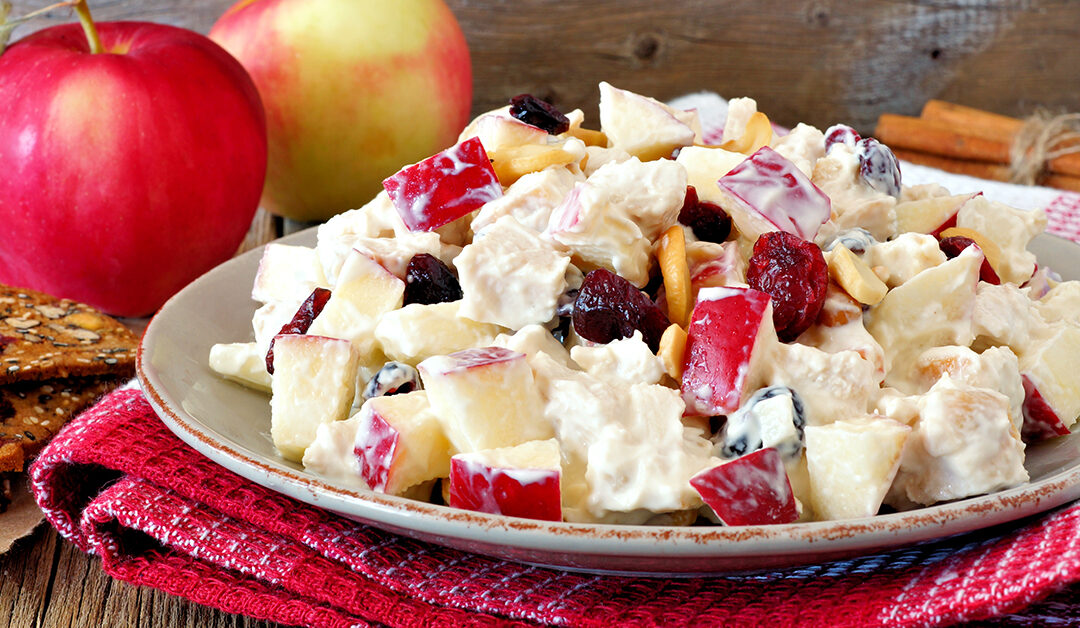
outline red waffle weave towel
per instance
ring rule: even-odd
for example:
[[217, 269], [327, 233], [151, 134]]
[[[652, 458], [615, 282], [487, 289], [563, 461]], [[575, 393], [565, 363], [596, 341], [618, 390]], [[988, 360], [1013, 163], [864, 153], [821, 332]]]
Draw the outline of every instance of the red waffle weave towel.
[[151, 586], [225, 611], [295, 625], [330, 627], [378, 624], [394, 625], [731, 626], [917, 626], [996, 618], [1009, 625], [1044, 625], [1046, 621], [1080, 622], [1080, 604], [1070, 601], [1080, 590], [1066, 588], [1080, 579], [1080, 505], [1073, 505], [1028, 522], [956, 539], [841, 562], [748, 575], [703, 578], [663, 579], [596, 576], [533, 567], [461, 552], [404, 538], [344, 519], [263, 488], [221, 468], [180, 442], [157, 418], [138, 390], [117, 390], [65, 427], [31, 468], [32, 489], [50, 522], [70, 541], [100, 557], [108, 574], [133, 584]]

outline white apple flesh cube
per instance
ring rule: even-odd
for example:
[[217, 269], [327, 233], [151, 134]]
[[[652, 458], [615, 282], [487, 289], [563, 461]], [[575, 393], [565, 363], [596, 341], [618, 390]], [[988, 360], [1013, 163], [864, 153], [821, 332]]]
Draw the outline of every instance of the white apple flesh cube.
[[831, 203], [829, 197], [814, 185], [806, 175], [793, 164], [778, 153], [766, 146], [760, 149], [717, 181], [722, 197], [721, 205], [731, 216], [741, 234], [753, 243], [763, 233], [778, 230], [790, 233], [808, 241], [813, 241], [820, 227], [831, 217]]
[[558, 442], [552, 439], [524, 443], [513, 447], [493, 449], [456, 455], [451, 459], [449, 502], [451, 507], [502, 515], [552, 521], [562, 521], [561, 498], [561, 456]]
[[252, 299], [264, 303], [279, 301], [303, 301], [316, 287], [329, 287], [315, 250], [308, 247], [288, 245], [272, 242], [264, 247], [252, 288]]
[[359, 357], [351, 342], [340, 339], [302, 334], [283, 334], [275, 337], [274, 350], [275, 375], [272, 381], [271, 414], [271, 438], [282, 456], [289, 460], [300, 461], [306, 448], [313, 442], [319, 424], [346, 419], [354, 398]]
[[446, 356], [430, 357], [419, 364], [418, 368], [433, 411], [443, 424], [446, 433], [457, 452], [470, 452], [516, 445], [532, 440], [542, 440], [554, 436], [553, 428], [543, 415], [544, 404], [525, 354], [495, 347], [466, 349]]
[[897, 222], [897, 229], [899, 233], [911, 232], [935, 236], [945, 229], [956, 226], [957, 215], [961, 207], [980, 193], [919, 199], [898, 203], [895, 207]]
[[775, 448], [764, 448], [700, 472], [690, 478], [689, 482], [723, 523], [730, 526], [745, 525], [762, 525], [792, 523], [799, 518], [798, 507], [787, 476], [782, 458]]
[[373, 490], [398, 496], [414, 485], [450, 475], [450, 445], [438, 420], [430, 409], [426, 393], [422, 390], [409, 393], [378, 397], [365, 401], [357, 416], [359, 425], [353, 451], [358, 458], [361, 476]]
[[600, 92], [599, 115], [602, 129], [609, 141], [611, 147], [618, 148], [644, 161], [652, 160], [670, 156], [675, 149], [693, 144], [695, 139], [695, 130], [687, 123], [688, 115], [651, 98], [614, 87], [602, 81], [599, 85]]
[[1024, 422], [1023, 435], [1026, 441], [1032, 442], [1053, 436], [1069, 433], [1069, 429], [1080, 415], [1080, 380], [1076, 377], [1080, 370], [1080, 329], [1070, 326], [1058, 325], [1034, 346], [1021, 353], [1019, 364], [1025, 391], [1025, 400], [1023, 406]]
[[361, 350], [373, 344], [373, 333], [376, 323], [383, 314], [401, 308], [405, 283], [363, 253], [354, 248], [346, 258], [329, 299], [323, 309], [312, 323], [307, 333], [314, 335], [322, 335], [350, 340]]
[[431, 231], [466, 215], [502, 195], [502, 187], [479, 138], [473, 137], [417, 163], [403, 168], [382, 183], [403, 221], [410, 231]]
[[828, 520], [868, 517], [877, 514], [899, 468], [904, 445], [911, 431], [910, 427], [896, 421], [882, 417], [839, 420], [827, 425], [808, 426], [805, 431], [807, 460], [811, 487], [811, 504], [818, 517]]
[[426, 358], [438, 355], [444, 355], [472, 347], [489, 345], [502, 330], [499, 326], [487, 323], [480, 323], [459, 315], [461, 300], [431, 304], [411, 303], [403, 307], [385, 314], [375, 328], [374, 334], [387, 356], [394, 360], [414, 366]]
[[689, 413], [709, 416], [734, 412], [759, 385], [774, 347], [779, 343], [774, 329], [770, 297], [765, 293], [749, 288], [702, 288], [692, 314], [684, 356], [681, 392]]

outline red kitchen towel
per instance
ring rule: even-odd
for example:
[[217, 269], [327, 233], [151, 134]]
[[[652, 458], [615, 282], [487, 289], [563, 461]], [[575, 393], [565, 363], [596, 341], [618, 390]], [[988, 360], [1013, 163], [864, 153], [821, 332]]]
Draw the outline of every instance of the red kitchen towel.
[[31, 467], [32, 490], [49, 520], [67, 539], [102, 558], [105, 571], [120, 580], [153, 587], [229, 612], [290, 624], [320, 627], [384, 624], [393, 626], [460, 625], [668, 626], [741, 625], [917, 626], [983, 620], [1013, 625], [1080, 622], [1080, 587], [1067, 588], [1080, 579], [1080, 503], [1030, 521], [944, 541], [846, 561], [746, 575], [702, 578], [660, 579], [587, 575], [517, 564], [422, 543], [344, 519], [260, 487], [212, 463], [178, 440], [159, 420], [138, 390], [117, 390], [66, 426]]

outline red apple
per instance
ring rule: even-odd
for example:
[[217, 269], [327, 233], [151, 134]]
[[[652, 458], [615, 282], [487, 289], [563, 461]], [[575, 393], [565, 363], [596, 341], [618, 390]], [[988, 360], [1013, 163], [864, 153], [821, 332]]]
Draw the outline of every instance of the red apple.
[[1071, 433], [1069, 429], [1046, 400], [1028, 375], [1022, 375], [1022, 379], [1025, 397], [1022, 408], [1023, 412], [1023, 423], [1022, 436], [1025, 443], [1032, 443], [1061, 435], [1065, 435]]
[[502, 515], [554, 521], [562, 521], [561, 500], [561, 461], [558, 441], [552, 440], [532, 441], [513, 447], [487, 450], [452, 456], [450, 468], [450, 506]]
[[449, 223], [479, 208], [486, 203], [502, 196], [502, 188], [480, 139], [473, 137], [419, 162], [405, 167], [384, 181], [383, 185], [399, 215], [410, 231], [430, 231]]
[[442, 0], [241, 0], [228, 10], [210, 30], [210, 37], [239, 59], [254, 79], [267, 111], [270, 151], [263, 206], [276, 213], [301, 221], [325, 220], [336, 213], [363, 205], [380, 190], [380, 182], [405, 164], [415, 162], [453, 144], [468, 120], [471, 104], [471, 67], [466, 41], [455, 18]]
[[752, 288], [702, 288], [691, 316], [685, 350], [681, 391], [689, 413], [709, 416], [734, 412], [750, 394], [762, 384], [762, 370], [767, 364], [775, 346], [779, 343], [773, 324], [770, 296]]
[[135, 316], [151, 313], [182, 286], [234, 254], [252, 220], [264, 179], [267, 150], [264, 114], [254, 85], [241, 66], [220, 47], [198, 33], [160, 24], [130, 22], [102, 23], [94, 29], [83, 4], [79, 13], [97, 37], [89, 38], [77, 23], [41, 30], [11, 45], [0, 57], [0, 208], [0, 282], [28, 287], [86, 302], [115, 315]]
[[698, 473], [690, 478], [689, 482], [725, 525], [761, 525], [791, 523], [797, 520], [799, 515], [794, 496], [781, 456], [775, 448], [764, 448]]
[[812, 242], [820, 227], [831, 217], [831, 201], [799, 168], [768, 146], [761, 148], [717, 181], [723, 200], [721, 205], [731, 216], [742, 235], [751, 240], [768, 231], [781, 230]]
[[374, 397], [365, 402], [358, 414], [359, 425], [353, 451], [358, 458], [361, 475], [373, 490], [389, 494], [400, 495], [413, 486], [450, 474], [450, 445], [437, 418], [431, 411], [425, 392], [421, 390], [403, 394]]

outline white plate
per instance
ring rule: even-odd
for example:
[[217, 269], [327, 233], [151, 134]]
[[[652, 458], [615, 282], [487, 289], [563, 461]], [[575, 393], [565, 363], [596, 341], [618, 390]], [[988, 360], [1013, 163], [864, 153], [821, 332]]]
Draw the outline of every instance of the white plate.
[[[269, 397], [215, 376], [206, 365], [209, 349], [216, 342], [244, 341], [251, 337], [250, 321], [255, 305], [248, 296], [260, 253], [257, 249], [208, 272], [169, 301], [149, 324], [138, 353], [138, 376], [150, 402], [165, 423], [176, 435], [212, 460], [250, 480], [297, 499], [394, 532], [451, 547], [529, 563], [592, 571], [664, 575], [719, 573], [798, 565], [859, 555], [988, 527], [1038, 513], [1080, 498], [1080, 432], [1029, 448], [1026, 460], [1032, 483], [1007, 491], [913, 511], [854, 520], [770, 526], [722, 527], [654, 527], [551, 523], [476, 513], [353, 489], [312, 475], [277, 455], [269, 436]], [[1040, 236], [1032, 245], [1041, 262], [1062, 272], [1072, 271], [1080, 257], [1080, 246], [1053, 236]], [[315, 233], [311, 229], [282, 240], [294, 244], [314, 245]]]

